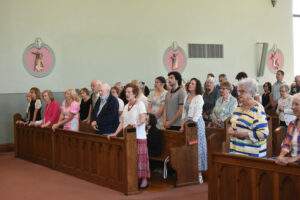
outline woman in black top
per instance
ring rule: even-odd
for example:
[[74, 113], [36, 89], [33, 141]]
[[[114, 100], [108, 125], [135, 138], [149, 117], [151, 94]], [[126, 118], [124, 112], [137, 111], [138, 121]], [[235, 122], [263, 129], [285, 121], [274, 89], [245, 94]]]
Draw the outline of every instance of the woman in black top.
[[88, 122], [91, 110], [91, 107], [92, 101], [89, 95], [89, 90], [87, 88], [83, 88], [80, 90], [80, 94], [82, 98], [80, 106], [80, 120], [83, 121]]
[[264, 106], [265, 110], [267, 113], [272, 109], [271, 100], [271, 96], [272, 86], [270, 82], [265, 82], [263, 86], [264, 92], [262, 96], [262, 105]]
[[29, 125], [34, 125], [32, 126], [40, 125], [42, 122], [41, 109], [42, 111], [41, 94], [41, 93], [39, 89], [35, 87], [32, 87], [30, 90], [30, 94], [31, 100], [29, 106]]

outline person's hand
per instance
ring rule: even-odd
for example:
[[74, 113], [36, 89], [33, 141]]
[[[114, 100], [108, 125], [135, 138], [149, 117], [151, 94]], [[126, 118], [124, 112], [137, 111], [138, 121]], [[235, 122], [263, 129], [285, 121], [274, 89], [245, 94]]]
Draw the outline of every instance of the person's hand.
[[117, 135], [117, 133], [114, 133], [107, 135], [107, 137], [109, 141], [111, 137], [116, 137]]
[[282, 156], [278, 156], [275, 161], [275, 163], [280, 165], [284, 165], [284, 166], [288, 164], [288, 161], [287, 157]]
[[52, 126], [52, 130], [55, 132], [56, 129], [59, 128], [59, 124], [55, 124]]
[[298, 159], [297, 157], [286, 157], [287, 164], [288, 163], [293, 163], [299, 160]]
[[89, 124], [90, 124], [90, 120], [88, 118], [82, 121], [83, 122]]
[[231, 137], [236, 137], [236, 135], [237, 135], [235, 130], [231, 127], [228, 127], [227, 131], [228, 135], [233, 136]]
[[49, 125], [45, 124], [41, 124], [40, 126], [41, 128], [45, 128], [49, 126], [50, 124]]
[[94, 120], [91, 124], [92, 128], [95, 130], [97, 130], [97, 122], [95, 121]]
[[32, 126], [36, 125], [35, 124], [34, 122], [31, 122], [27, 125]]
[[184, 127], [183, 124], [179, 130], [180, 132], [184, 132]]
[[166, 121], [164, 125], [164, 126], [166, 129], [171, 127], [169, 126], [171, 125], [169, 121]]
[[24, 125], [26, 123], [24, 121], [20, 120], [16, 121], [16, 124], [19, 124]]

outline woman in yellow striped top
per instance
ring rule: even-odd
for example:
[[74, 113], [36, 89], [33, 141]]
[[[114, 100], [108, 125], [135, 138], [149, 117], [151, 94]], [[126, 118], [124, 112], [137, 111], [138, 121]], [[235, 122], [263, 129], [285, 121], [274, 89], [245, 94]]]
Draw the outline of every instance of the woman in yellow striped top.
[[255, 157], [266, 157], [267, 147], [267, 138], [269, 134], [268, 123], [266, 118], [266, 114], [263, 106], [258, 102], [254, 100], [257, 90], [257, 82], [253, 79], [248, 78], [241, 80], [238, 84], [237, 89], [239, 106], [235, 110], [230, 121], [232, 126], [228, 128], [228, 134], [231, 136], [230, 141], [230, 149], [229, 153], [237, 154]]

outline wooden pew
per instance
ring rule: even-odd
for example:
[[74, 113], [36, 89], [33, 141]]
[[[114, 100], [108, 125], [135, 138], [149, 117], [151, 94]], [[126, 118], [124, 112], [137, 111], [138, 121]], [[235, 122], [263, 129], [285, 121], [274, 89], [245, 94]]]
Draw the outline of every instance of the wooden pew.
[[213, 165], [211, 169], [211, 178], [209, 182], [209, 200], [277, 200], [281, 199], [288, 200], [298, 200], [300, 195], [300, 166], [296, 164], [290, 164], [287, 166], [282, 166], [278, 165], [272, 160], [262, 159], [226, 154], [214, 154], [212, 159]]
[[80, 121], [79, 126], [79, 131], [82, 132], [92, 133], [96, 133], [96, 132], [92, 127], [91, 125], [85, 122]]
[[224, 128], [206, 128], [206, 136], [207, 144], [208, 166], [208, 170], [203, 174], [205, 179], [209, 181], [210, 167], [211, 169], [212, 164], [211, 160], [212, 158], [212, 154], [218, 152], [223, 152], [227, 151], [227, 148], [229, 148], [229, 142], [230, 141], [226, 142], [227, 137], [226, 134], [226, 129]]
[[138, 192], [137, 163], [137, 151], [135, 129], [129, 128], [124, 130], [124, 137], [114, 137], [109, 139], [105, 136], [80, 132], [67, 131], [59, 129], [54, 132], [50, 129], [45, 129], [20, 125], [15, 125], [15, 144], [17, 148], [16, 156], [29, 161], [46, 166], [51, 168], [86, 180], [127, 194], [133, 194]]
[[162, 134], [163, 140], [163, 145], [162, 152], [161, 156], [155, 157], [150, 157], [150, 160], [153, 160], [167, 163], [170, 159], [171, 168], [175, 170], [176, 174], [176, 181], [175, 186], [181, 186], [194, 184], [198, 184], [198, 163], [197, 140], [197, 128], [195, 123], [191, 122], [187, 122], [184, 126], [184, 132], [175, 131], [171, 130], [163, 130]]
[[16, 131], [16, 122], [20, 120], [22, 120], [22, 115], [20, 113], [16, 113], [13, 117], [13, 123], [14, 131], [13, 129], [14, 133], [14, 147], [15, 157], [17, 157], [18, 151], [18, 145], [16, 145], [18, 141], [17, 142]]
[[280, 154], [281, 150], [281, 145], [286, 135], [286, 131], [287, 131], [285, 127], [281, 126], [279, 127], [277, 127], [273, 133], [273, 156], [278, 156]]

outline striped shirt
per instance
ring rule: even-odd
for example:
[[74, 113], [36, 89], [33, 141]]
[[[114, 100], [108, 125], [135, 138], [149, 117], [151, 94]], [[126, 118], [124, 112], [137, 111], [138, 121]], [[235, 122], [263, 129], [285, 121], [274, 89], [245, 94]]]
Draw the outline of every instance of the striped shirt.
[[288, 152], [286, 153], [291, 153], [292, 158], [293, 157], [300, 156], [300, 132], [299, 128], [296, 127], [298, 118], [296, 120], [292, 122], [288, 125], [287, 132], [286, 136], [282, 144], [282, 150]]
[[231, 125], [233, 129], [239, 132], [247, 132], [249, 137], [248, 139], [239, 139], [235, 137], [230, 137], [230, 149], [229, 153], [238, 154], [255, 157], [266, 157], [267, 149], [267, 138], [269, 134], [268, 123], [266, 118], [266, 114], [264, 108], [261, 104], [257, 103], [257, 104], [249, 110], [245, 110], [240, 107], [237, 107], [234, 112], [231, 119]]

